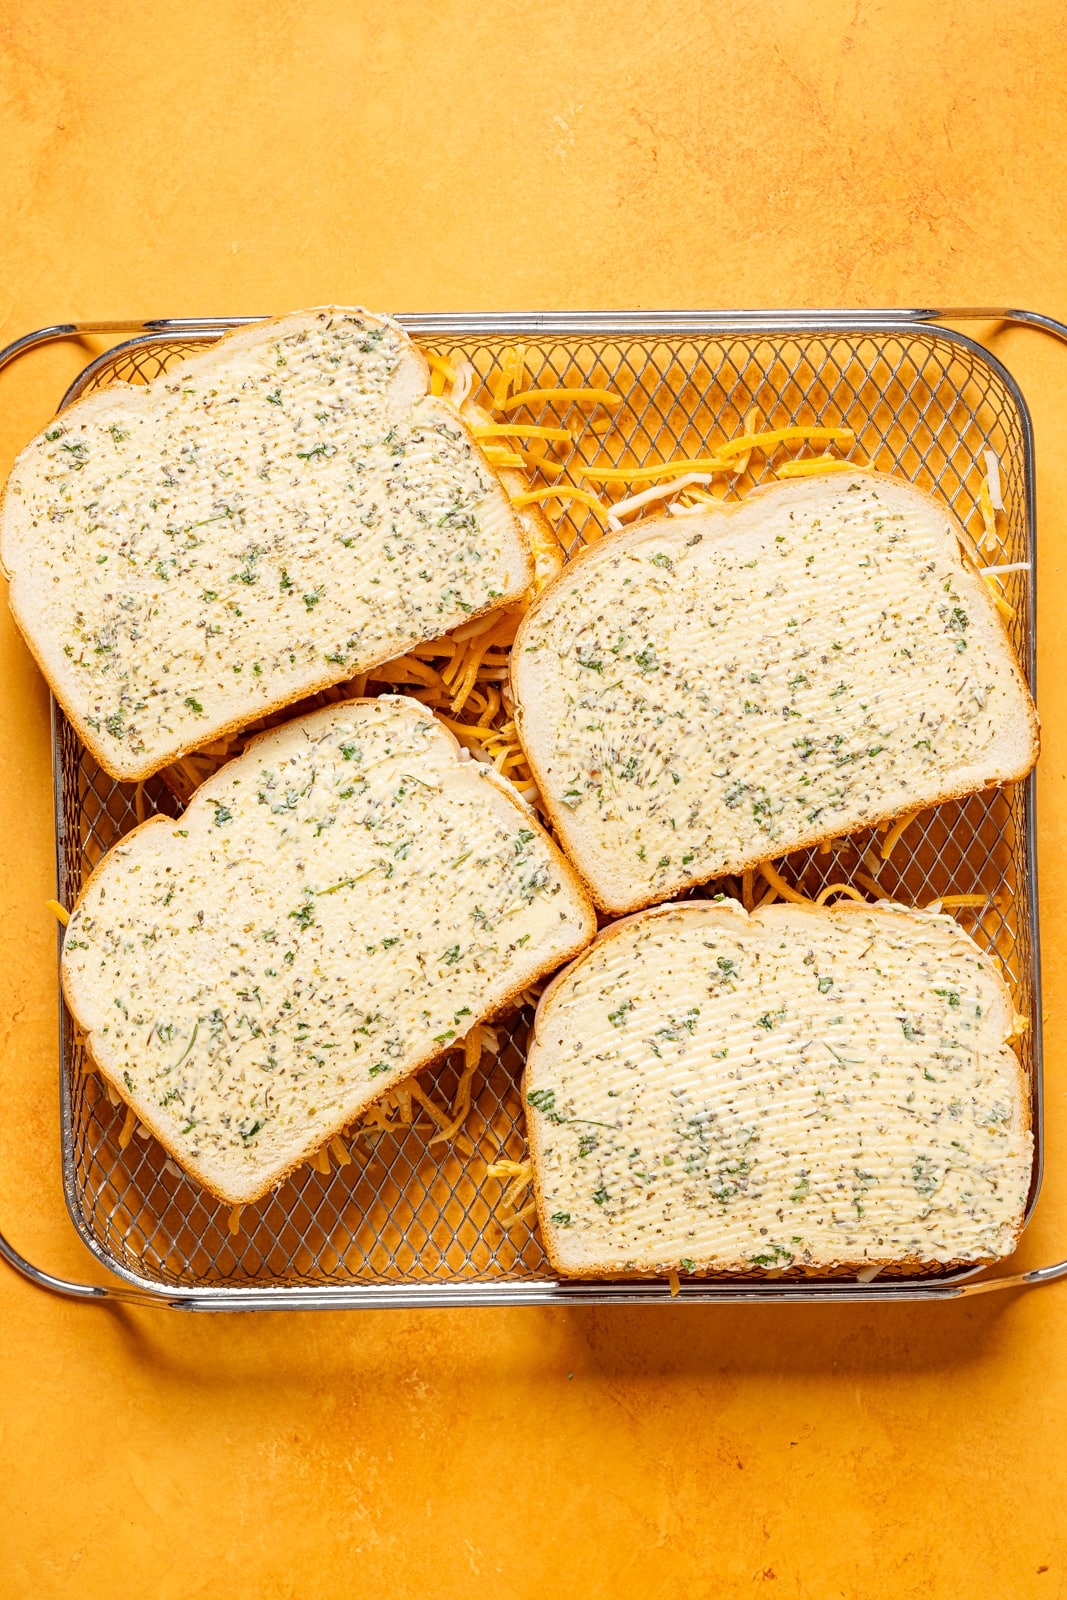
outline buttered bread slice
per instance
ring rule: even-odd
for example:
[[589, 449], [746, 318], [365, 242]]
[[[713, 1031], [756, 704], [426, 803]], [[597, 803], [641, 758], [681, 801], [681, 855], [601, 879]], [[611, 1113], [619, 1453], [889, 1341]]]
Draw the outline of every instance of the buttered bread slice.
[[1032, 1149], [1025, 1080], [1014, 1051], [1012, 998], [990, 959], [951, 919], [884, 906], [812, 910], [779, 904], [748, 916], [735, 902], [690, 902], [636, 915], [608, 929], [542, 995], [527, 1065], [525, 1095], [538, 1210], [547, 1250], [558, 1272], [587, 1276], [676, 1271], [836, 1273], [892, 1268], [925, 1269], [994, 1260], [1011, 1252], [1019, 1238], [1031, 1179]]
[[429, 394], [429, 369], [423, 356], [394, 321], [359, 310], [329, 308], [296, 313], [234, 332], [146, 386], [115, 386], [72, 405], [22, 452], [12, 470], [0, 514], [0, 551], [15, 617], [65, 711], [100, 763], [117, 778], [142, 779], [187, 751], [377, 664], [478, 614], [514, 602], [532, 582], [532, 564], [522, 529], [503, 489], [453, 406]]
[[511, 663], [516, 725], [557, 833], [602, 908], [618, 914], [806, 845], [1026, 774], [1037, 756], [1037, 722], [1030, 696], [986, 585], [961, 556], [956, 523], [943, 505], [904, 482], [858, 471], [784, 483], [757, 491], [737, 508], [646, 520], [585, 550], [533, 605], [516, 640]]
[[99, 1070], [178, 1162], [215, 1195], [234, 1204], [255, 1200], [397, 1083], [437, 1057], [534, 980], [576, 953], [596, 931], [592, 909], [568, 866], [506, 781], [465, 756], [448, 730], [412, 699], [387, 696], [331, 706], [260, 737], [197, 792], [179, 822], [157, 816], [109, 851], [69, 919], [61, 965], [64, 992]]

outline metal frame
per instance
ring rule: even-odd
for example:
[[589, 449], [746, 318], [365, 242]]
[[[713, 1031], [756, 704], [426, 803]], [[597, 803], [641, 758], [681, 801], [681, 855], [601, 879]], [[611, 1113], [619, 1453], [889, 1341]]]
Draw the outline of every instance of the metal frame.
[[[945, 308], [941, 309], [596, 313], [429, 314], [398, 317], [409, 333], [430, 336], [658, 335], [756, 333], [771, 337], [791, 333], [920, 333], [933, 323], [940, 335], [967, 348], [995, 371], [1017, 405], [1022, 430], [1029, 546], [1034, 551], [1033, 436], [1027, 407], [1016, 382], [993, 355], [969, 336], [944, 327], [945, 322], [993, 321], [1035, 328], [1067, 342], [1067, 325], [1036, 313], [1002, 308]], [[576, 1303], [663, 1303], [672, 1298], [664, 1282], [589, 1283], [537, 1280], [428, 1282], [336, 1287], [331, 1285], [248, 1286], [208, 1285], [191, 1290], [172, 1288], [103, 1259], [83, 1232], [85, 1242], [123, 1282], [92, 1286], [58, 1277], [30, 1263], [0, 1232], [0, 1255], [20, 1274], [39, 1287], [69, 1299], [131, 1303], [189, 1310], [277, 1310]], [[976, 1278], [981, 1266], [941, 1278], [860, 1283], [853, 1280], [694, 1281], [681, 1284], [678, 1302], [759, 1303], [946, 1300], [1048, 1283], [1067, 1275], [1066, 1260], [1022, 1273]], [[29, 333], [0, 351], [0, 372], [32, 348], [89, 333], [132, 335], [106, 354], [163, 336], [210, 336], [262, 319], [244, 317], [59, 324]], [[1040, 1024], [1040, 977], [1036, 917], [1036, 831], [1034, 825], [1034, 775], [1030, 775], [1024, 794], [1026, 891], [1033, 917], [1036, 1073], [1034, 1088], [1035, 1125], [1041, 1127]], [[1028, 1209], [1028, 1219], [1039, 1188], [1041, 1140]], [[65, 1162], [64, 1177], [68, 1207], [75, 1217], [70, 1168]], [[63, 1086], [64, 1140], [69, 1136], [70, 1100]], [[1028, 670], [1034, 684], [1035, 648], [1031, 627]], [[91, 362], [71, 387], [76, 392], [96, 363]], [[56, 746], [56, 709], [53, 702], [53, 750]], [[57, 819], [62, 815], [56, 770]]]

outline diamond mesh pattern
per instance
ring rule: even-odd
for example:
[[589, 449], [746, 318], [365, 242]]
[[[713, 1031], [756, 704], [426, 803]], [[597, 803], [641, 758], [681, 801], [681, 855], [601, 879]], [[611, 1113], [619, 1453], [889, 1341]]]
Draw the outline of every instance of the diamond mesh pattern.
[[[505, 1232], [493, 1216], [503, 1186], [484, 1175], [487, 1162], [526, 1153], [519, 1085], [531, 1014], [528, 1008], [500, 1030], [504, 1048], [476, 1075], [465, 1139], [429, 1147], [434, 1130], [425, 1114], [410, 1129], [359, 1137], [351, 1163], [324, 1176], [306, 1169], [261, 1206], [245, 1209], [238, 1234], [228, 1232], [229, 1212], [183, 1176], [151, 1138], [118, 1147], [125, 1109], [112, 1104], [99, 1077], [82, 1073], [82, 1049], [64, 1008], [61, 1033], [65, 1170], [76, 1223], [102, 1260], [166, 1286], [335, 1284], [552, 1281], [539, 1238], [525, 1223]], [[1000, 457], [1006, 512], [989, 563], [1029, 561], [1026, 457], [1022, 420], [1007, 386], [981, 356], [934, 330], [889, 332], [563, 337], [528, 335], [525, 378], [529, 387], [606, 386], [626, 401], [604, 434], [596, 413], [567, 412], [577, 443], [568, 472], [560, 481], [580, 485], [580, 464], [622, 465], [709, 453], [715, 441], [743, 430], [745, 415], [755, 405], [765, 426], [821, 423], [855, 430], [854, 458], [941, 494], [972, 534], [982, 536], [977, 501], [987, 448]], [[841, 881], [919, 906], [949, 894], [981, 894], [983, 905], [955, 911], [962, 925], [997, 956], [1031, 1027], [1022, 1044], [1040, 1140], [1039, 1077], [1036, 1060], [1035, 909], [1027, 893], [1028, 790], [1022, 787], [972, 797], [921, 813], [883, 863], [880, 836], [868, 832], [790, 857], [782, 871], [809, 894]], [[56, 711], [61, 898], [69, 905], [103, 852], [145, 816], [181, 810], [159, 779], [134, 787], [116, 783], [100, 770]], [[73, 386], [65, 401], [117, 382], [144, 383], [212, 339], [198, 335], [138, 338], [96, 360]], [[515, 338], [474, 336], [424, 342], [443, 357], [470, 359], [477, 374], [474, 396], [488, 405], [487, 385]], [[1002, 590], [1017, 612], [1011, 630], [1022, 661], [1033, 661], [1031, 576], [1007, 576]], [[569, 555], [599, 529], [591, 513], [578, 502], [545, 506]], [[450, 1105], [459, 1079], [451, 1058], [436, 1073], [435, 1099]], [[774, 474], [763, 457], [754, 457], [750, 472], [727, 491], [734, 497]], [[532, 422], [557, 423], [563, 414], [542, 404], [524, 415]]]

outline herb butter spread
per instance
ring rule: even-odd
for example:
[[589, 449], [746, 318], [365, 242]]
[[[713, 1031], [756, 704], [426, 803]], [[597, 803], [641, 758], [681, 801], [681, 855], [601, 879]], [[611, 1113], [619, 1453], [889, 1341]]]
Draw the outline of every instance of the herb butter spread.
[[1036, 757], [1036, 718], [1019, 669], [984, 582], [963, 563], [951, 518], [931, 497], [888, 477], [857, 473], [783, 484], [756, 493], [735, 510], [648, 521], [591, 547], [534, 604], [517, 638], [511, 664], [518, 729], [559, 836], [603, 908], [619, 913], [829, 836], [1025, 774]]
[[333, 309], [299, 313], [234, 334], [143, 387], [113, 387], [72, 406], [26, 448], [13, 469], [4, 503], [3, 551], [16, 617], [81, 736], [110, 772], [119, 777], [142, 778], [190, 748], [444, 633], [463, 619], [514, 600], [531, 581], [530, 558], [510, 504], [453, 407], [428, 395], [428, 367], [402, 329], [368, 313]]
[[749, 916], [735, 902], [703, 902], [642, 913], [611, 929], [553, 983], [541, 999], [524, 1091], [540, 1215], [552, 1260], [564, 1273], [595, 1274], [661, 1269], [743, 1271], [854, 1268], [986, 1261], [1011, 1252], [1021, 1228], [1031, 1177], [1032, 1146], [1023, 1076], [1009, 1042], [1013, 1025], [1012, 998], [988, 959], [951, 919], [886, 907], [815, 912], [777, 905]]
[[504, 780], [463, 756], [451, 735], [417, 703], [397, 696], [331, 706], [263, 737], [201, 787], [178, 823], [158, 817], [111, 850], [72, 915], [64, 943], [63, 980], [68, 1002], [103, 1073], [183, 1166], [224, 1200], [254, 1200], [399, 1081], [444, 1051], [535, 978], [581, 949], [595, 929], [592, 912], [562, 859]]

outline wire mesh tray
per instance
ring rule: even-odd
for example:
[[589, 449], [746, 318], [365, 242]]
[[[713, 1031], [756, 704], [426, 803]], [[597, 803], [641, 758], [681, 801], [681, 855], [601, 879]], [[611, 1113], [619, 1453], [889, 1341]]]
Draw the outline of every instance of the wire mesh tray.
[[[432, 1124], [355, 1140], [352, 1164], [323, 1174], [307, 1168], [257, 1207], [246, 1208], [237, 1234], [228, 1231], [229, 1211], [183, 1175], [151, 1138], [119, 1146], [125, 1108], [112, 1105], [98, 1076], [84, 1072], [75, 1028], [63, 1006], [60, 1031], [63, 1176], [68, 1209], [83, 1242], [129, 1289], [65, 1285], [27, 1265], [0, 1237], [2, 1254], [48, 1286], [95, 1297], [145, 1298], [196, 1309], [371, 1305], [486, 1304], [670, 1298], [663, 1280], [589, 1284], [554, 1279], [534, 1226], [503, 1228], [494, 1216], [503, 1186], [484, 1171], [491, 1160], [526, 1154], [520, 1083], [531, 1010], [525, 1008], [499, 1029], [502, 1048], [476, 1075], [466, 1130], [470, 1148], [429, 1146]], [[611, 429], [601, 436], [590, 417], [579, 422], [572, 464], [706, 455], [715, 440], [740, 430], [752, 405], [769, 428], [798, 423], [849, 427], [856, 434], [852, 458], [939, 494], [966, 527], [981, 529], [978, 498], [986, 449], [1000, 457], [1005, 508], [990, 563], [1026, 565], [1006, 582], [1015, 648], [1033, 687], [1035, 655], [1033, 436], [1024, 399], [1008, 372], [970, 336], [921, 320], [934, 313], [676, 314], [400, 318], [424, 347], [450, 359], [465, 356], [486, 384], [512, 343], [523, 341], [530, 388], [592, 382], [624, 397]], [[921, 906], [948, 894], [982, 895], [983, 904], [956, 912], [965, 929], [997, 956], [1029, 1027], [1022, 1043], [1037, 1148], [1027, 1218], [1036, 1200], [1042, 1164], [1041, 1045], [1033, 778], [925, 811], [882, 864], [871, 832], [844, 853], [797, 852], [788, 862], [808, 892], [874, 870], [886, 897]], [[141, 816], [181, 809], [159, 777], [135, 789], [103, 774], [53, 704], [56, 834], [60, 900], [72, 904], [89, 869]], [[944, 1297], [1017, 1280], [995, 1279], [962, 1286], [979, 1268], [864, 1284], [837, 1279], [693, 1280], [681, 1286], [685, 1300]], [[88, 364], [61, 404], [117, 382], [146, 382], [245, 318], [212, 322], [122, 325], [139, 332]], [[599, 530], [584, 506], [574, 501], [554, 522], [568, 556]], [[451, 1104], [458, 1074], [449, 1061], [436, 1071], [435, 1096]], [[774, 475], [757, 457], [744, 487]], [[549, 406], [532, 421], [557, 421]]]

